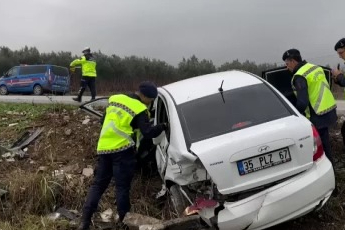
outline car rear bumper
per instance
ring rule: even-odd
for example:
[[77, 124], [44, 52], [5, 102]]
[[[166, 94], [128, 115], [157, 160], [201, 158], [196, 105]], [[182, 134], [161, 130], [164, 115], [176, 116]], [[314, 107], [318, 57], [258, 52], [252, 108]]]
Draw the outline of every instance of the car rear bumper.
[[321, 208], [329, 198], [335, 186], [334, 172], [330, 162], [324, 155], [320, 160], [315, 163], [312, 168], [290, 179], [268, 189], [242, 200], [235, 202], [228, 202], [224, 203], [224, 208], [215, 216], [215, 209], [204, 209], [199, 214], [205, 221], [211, 225], [216, 225], [221, 229], [263, 229], [303, 215], [317, 208]]

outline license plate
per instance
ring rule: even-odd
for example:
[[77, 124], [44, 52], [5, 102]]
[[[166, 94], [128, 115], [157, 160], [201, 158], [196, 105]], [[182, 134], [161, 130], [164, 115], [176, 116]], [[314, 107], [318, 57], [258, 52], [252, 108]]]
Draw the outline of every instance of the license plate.
[[271, 167], [291, 161], [291, 158], [290, 153], [288, 148], [285, 148], [271, 152], [258, 156], [237, 162], [238, 170], [240, 175], [243, 175], [254, 172]]

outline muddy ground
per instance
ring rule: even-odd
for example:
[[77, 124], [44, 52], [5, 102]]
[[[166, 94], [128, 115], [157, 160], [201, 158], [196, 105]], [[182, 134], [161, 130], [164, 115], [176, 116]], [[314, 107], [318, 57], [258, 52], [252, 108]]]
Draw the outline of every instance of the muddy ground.
[[[29, 216], [45, 216], [58, 207], [63, 207], [67, 209], [80, 211], [88, 188], [92, 180], [92, 176], [82, 176], [82, 170], [87, 167], [93, 168], [96, 162], [95, 153], [95, 147], [100, 129], [99, 121], [72, 107], [57, 107], [47, 109], [41, 114], [34, 114], [19, 110], [13, 114], [13, 109], [9, 108], [0, 112], [0, 145], [9, 146], [13, 143], [26, 131], [32, 131], [40, 127], [44, 127], [43, 133], [27, 147], [27, 157], [9, 162], [3, 159], [0, 163], [0, 188], [9, 191], [8, 195], [1, 200], [0, 223], [5, 222], [14, 227], [5, 229], [24, 229], [23, 220]], [[332, 196], [325, 206], [319, 211], [311, 213], [298, 219], [282, 224], [270, 229], [299, 229], [303, 230], [310, 229], [345, 229], [345, 156], [339, 128], [335, 128], [331, 133], [332, 146], [336, 162], [335, 168], [339, 192], [338, 196]], [[170, 219], [176, 216], [171, 210], [171, 205], [168, 199], [155, 200], [155, 196], [160, 189], [161, 183], [157, 174], [138, 168], [131, 195], [132, 211], [160, 219]], [[111, 187], [103, 197], [99, 207], [99, 212], [115, 207], [113, 190]], [[64, 169], [64, 176], [60, 177], [54, 173]], [[60, 226], [55, 229], [70, 229]], [[38, 187], [36, 184], [36, 180], [40, 182]], [[8, 126], [17, 122], [18, 125]], [[24, 121], [30, 119], [30, 123]]]

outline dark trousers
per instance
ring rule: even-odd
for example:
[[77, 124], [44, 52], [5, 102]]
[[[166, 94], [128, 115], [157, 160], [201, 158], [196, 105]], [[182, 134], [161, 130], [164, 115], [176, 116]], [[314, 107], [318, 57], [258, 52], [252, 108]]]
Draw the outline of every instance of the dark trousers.
[[121, 222], [126, 214], [130, 209], [130, 192], [131, 182], [133, 178], [135, 169], [136, 162], [135, 158], [134, 149], [130, 149], [120, 152], [116, 153], [99, 155], [98, 163], [97, 167], [95, 171], [95, 177], [93, 183], [90, 188], [83, 209], [82, 221], [89, 224], [91, 222], [91, 218], [93, 214], [97, 209], [99, 201], [102, 195], [105, 191], [114, 176], [115, 181], [116, 198], [117, 210]]
[[334, 164], [334, 163], [331, 151], [331, 146], [329, 136], [329, 131], [328, 127], [326, 128], [321, 128], [317, 129], [318, 132], [320, 136], [322, 143], [325, 154], [327, 158], [331, 161], [332, 165]]
[[81, 82], [80, 84], [80, 88], [78, 94], [78, 98], [81, 99], [86, 88], [87, 87], [89, 87], [91, 94], [92, 99], [95, 99], [96, 97], [96, 90], [95, 81], [96, 77], [94, 77], [82, 76]]

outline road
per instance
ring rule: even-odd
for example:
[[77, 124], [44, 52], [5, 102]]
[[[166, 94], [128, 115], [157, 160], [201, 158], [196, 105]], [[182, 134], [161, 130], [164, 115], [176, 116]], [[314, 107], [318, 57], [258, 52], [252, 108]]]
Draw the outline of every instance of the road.
[[[0, 100], [1, 102], [22, 103], [45, 104], [54, 103], [69, 104], [74, 105], [79, 105], [80, 103], [73, 101], [72, 98], [76, 96], [66, 96], [68, 95], [62, 96], [42, 95], [43, 96], [19, 95], [6, 95], [4, 96], [0, 96]], [[337, 100], [337, 110], [338, 114], [345, 114], [345, 100]], [[89, 96], [84, 96], [83, 99], [84, 102], [88, 101], [92, 98]]]

